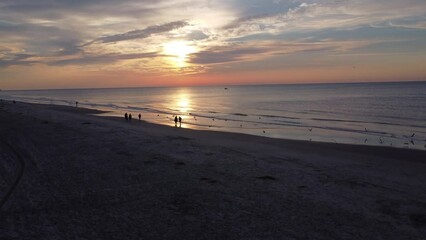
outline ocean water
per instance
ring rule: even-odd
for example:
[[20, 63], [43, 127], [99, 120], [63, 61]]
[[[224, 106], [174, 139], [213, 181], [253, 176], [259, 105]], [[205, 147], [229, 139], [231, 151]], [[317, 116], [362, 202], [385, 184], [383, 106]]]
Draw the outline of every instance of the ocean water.
[[79, 101], [79, 106], [109, 111], [106, 115], [123, 116], [125, 112], [132, 113], [134, 120], [140, 112], [144, 121], [173, 126], [173, 116], [178, 115], [184, 119], [181, 127], [203, 130], [225, 131], [243, 133], [277, 138], [365, 145], [373, 145], [426, 150], [426, 82], [407, 82], [405, 83], [364, 83], [342, 84], [284, 85], [232, 86], [153, 88], [95, 89], [11, 91], [0, 91], [0, 98], [9, 100], [75, 106], [75, 101]]

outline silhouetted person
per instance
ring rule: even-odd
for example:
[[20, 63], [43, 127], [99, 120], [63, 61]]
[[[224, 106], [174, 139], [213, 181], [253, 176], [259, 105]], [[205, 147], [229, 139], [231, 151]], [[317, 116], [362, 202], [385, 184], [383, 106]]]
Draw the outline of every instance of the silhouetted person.
[[132, 120], [132, 114], [130, 112], [129, 116], [129, 120]]
[[125, 120], [128, 120], [128, 116], [127, 111], [124, 116], [125, 116]]
[[176, 115], [174, 119], [175, 125], [176, 126], [177, 126], [178, 118]]
[[179, 123], [181, 127], [182, 119], [180, 115], [178, 119], [179, 119]]
[[78, 107], [78, 101], [75, 102], [76, 107]]
[[138, 116], [139, 120], [141, 120], [141, 116], [140, 112]]

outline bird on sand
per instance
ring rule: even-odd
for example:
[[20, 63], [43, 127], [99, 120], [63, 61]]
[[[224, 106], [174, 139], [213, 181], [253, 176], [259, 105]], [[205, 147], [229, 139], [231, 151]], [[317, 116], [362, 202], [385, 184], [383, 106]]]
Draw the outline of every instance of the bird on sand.
[[403, 137], [408, 138], [412, 138], [416, 135], [415, 134], [414, 132], [411, 136], [405, 135], [403, 135]]

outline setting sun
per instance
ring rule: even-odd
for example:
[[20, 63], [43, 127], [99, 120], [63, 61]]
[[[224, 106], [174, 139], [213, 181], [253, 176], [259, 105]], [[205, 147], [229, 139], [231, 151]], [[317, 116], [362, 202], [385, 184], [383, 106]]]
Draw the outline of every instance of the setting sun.
[[189, 54], [196, 52], [196, 48], [193, 46], [189, 45], [189, 42], [185, 41], [176, 41], [174, 42], [169, 42], [165, 44], [164, 44], [163, 48], [164, 54], [170, 56], [172, 60], [174, 65], [176, 65], [176, 67], [183, 67], [186, 65], [186, 61]]

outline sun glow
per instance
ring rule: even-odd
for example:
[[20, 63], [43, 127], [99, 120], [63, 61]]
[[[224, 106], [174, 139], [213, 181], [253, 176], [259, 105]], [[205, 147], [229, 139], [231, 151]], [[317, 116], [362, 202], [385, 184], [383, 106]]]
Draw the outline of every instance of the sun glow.
[[165, 44], [164, 43], [163, 50], [164, 54], [171, 57], [170, 58], [172, 61], [173, 65], [174, 65], [179, 68], [184, 67], [187, 65], [187, 58], [189, 54], [196, 52], [196, 48], [193, 46], [189, 45], [189, 42], [185, 41], [176, 41], [172, 42], [169, 42]]

